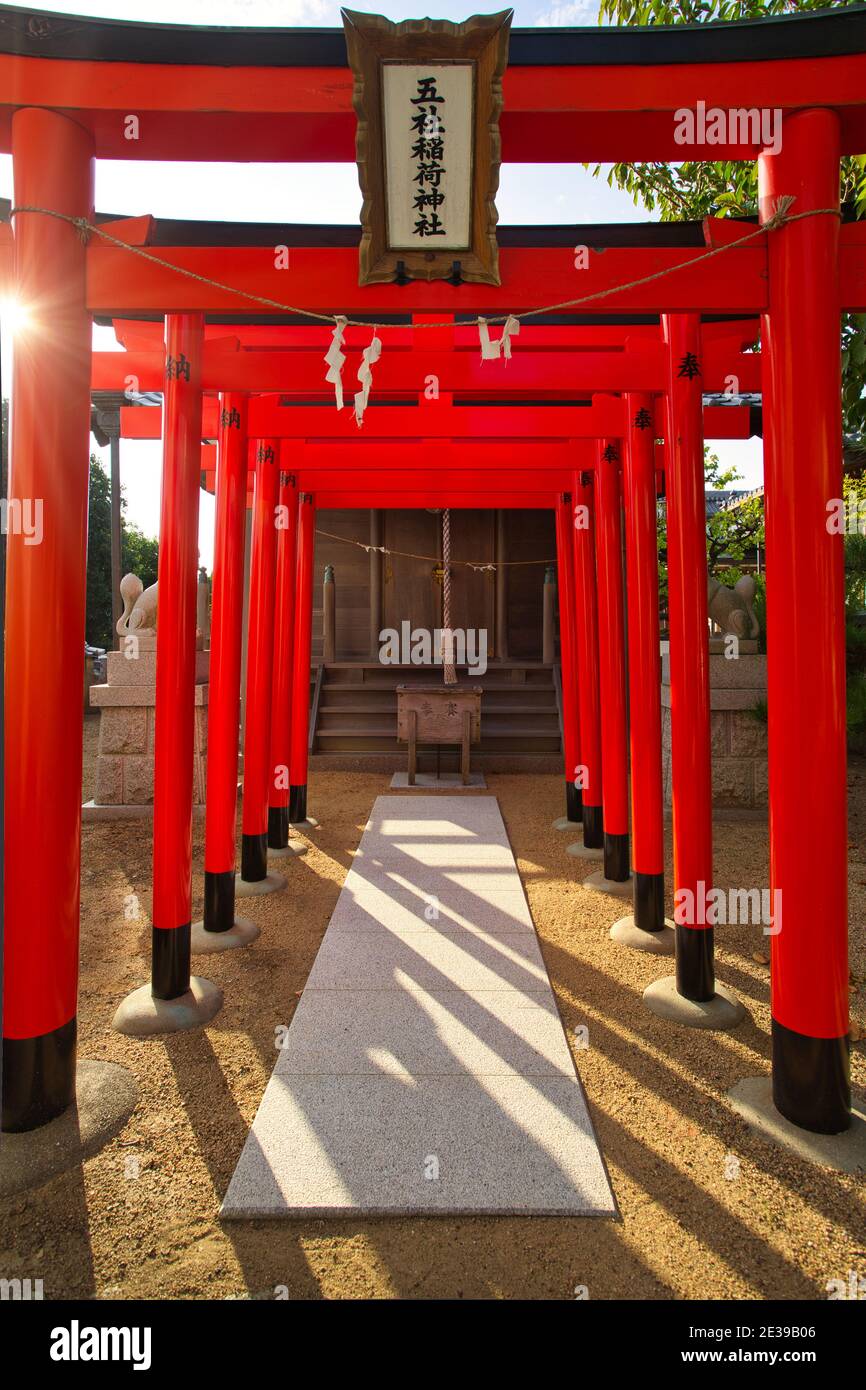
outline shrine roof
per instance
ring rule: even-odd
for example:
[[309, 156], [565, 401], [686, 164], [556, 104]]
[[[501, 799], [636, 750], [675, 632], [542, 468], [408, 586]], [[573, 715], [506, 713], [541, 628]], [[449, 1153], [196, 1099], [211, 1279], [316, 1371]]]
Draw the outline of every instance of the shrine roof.
[[[354, 162], [357, 154], [353, 85], [342, 29], [209, 27], [84, 18], [0, 5], [0, 151], [11, 150], [13, 113], [21, 107], [67, 110], [92, 135], [96, 158], [281, 163]], [[866, 3], [851, 6], [750, 20], [692, 25], [582, 28], [539, 27], [512, 29], [500, 124], [502, 163], [680, 162], [683, 155], [676, 112], [703, 106], [745, 112], [751, 119], [735, 122], [727, 143], [690, 142], [690, 159], [753, 160], [763, 146], [753, 118], [760, 109], [789, 115], [811, 106], [828, 106], [839, 114], [841, 153], [858, 154], [866, 147]], [[130, 138], [124, 121], [131, 112], [142, 118], [134, 138]]]
[[[748, 62], [840, 56], [866, 48], [866, 4], [849, 7], [722, 23], [610, 27], [547, 27], [515, 28], [511, 30], [509, 66], [597, 66]], [[346, 67], [346, 48], [342, 29], [301, 27], [259, 28], [166, 24], [85, 17], [4, 5], [0, 7], [0, 52], [26, 57], [176, 65], [296, 67]]]
[[[157, 217], [153, 219], [153, 230], [147, 244], [154, 246], [271, 246], [281, 243], [291, 247], [358, 247], [362, 233], [360, 223], [340, 224], [228, 222]], [[691, 247], [704, 245], [701, 221], [645, 222], [594, 224], [498, 224], [497, 239], [501, 246], [520, 247], [571, 247], [578, 245], [602, 248], [625, 247]], [[114, 214], [97, 214], [97, 222], [114, 221]], [[6, 213], [10, 204], [0, 199], [0, 212]]]

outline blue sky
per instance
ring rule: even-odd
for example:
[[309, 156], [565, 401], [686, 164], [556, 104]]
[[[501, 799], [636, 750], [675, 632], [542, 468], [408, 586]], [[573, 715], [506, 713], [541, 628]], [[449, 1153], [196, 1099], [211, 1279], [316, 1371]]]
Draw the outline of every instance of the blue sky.
[[[97, 161], [96, 207], [119, 214], [299, 222], [356, 222], [361, 208], [355, 165], [238, 165]], [[505, 165], [502, 170], [497, 205], [501, 223], [577, 223], [646, 220], [647, 214], [622, 193], [577, 165]], [[41, 5], [40, 10], [152, 22], [251, 26], [340, 26], [339, 5], [332, 0], [85, 0]], [[128, 501], [127, 518], [154, 536], [159, 528], [160, 445], [126, 441], [121, 446], [121, 478]], [[514, 0], [515, 26], [596, 24], [597, 0], [551, 3], [547, 0]], [[759, 441], [721, 443], [716, 450], [726, 465], [734, 464], [744, 477], [740, 486], [754, 486], [763, 477]], [[202, 494], [200, 534], [200, 561], [210, 569], [212, 553], [213, 502]], [[400, 20], [424, 11], [410, 4], [385, 1], [378, 4], [353, 3], [348, 7]], [[435, 17], [462, 20], [475, 11], [469, 0], [436, 0]], [[11, 158], [0, 155], [0, 196], [12, 196]], [[94, 345], [103, 349], [115, 346], [112, 334], [95, 328]], [[489, 6], [483, 13], [506, 8], [504, 4]]]

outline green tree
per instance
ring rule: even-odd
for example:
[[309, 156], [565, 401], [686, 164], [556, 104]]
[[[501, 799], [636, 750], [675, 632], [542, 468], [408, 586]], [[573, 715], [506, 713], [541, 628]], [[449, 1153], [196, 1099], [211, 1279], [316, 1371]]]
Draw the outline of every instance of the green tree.
[[862, 752], [866, 750], [866, 472], [857, 477], [846, 478], [843, 489], [847, 508], [855, 516], [859, 517], [857, 531], [845, 535], [845, 594], [847, 697], [847, 726], [851, 744]]
[[121, 568], [123, 573], [134, 572], [141, 580], [145, 588], [156, 582], [158, 566], [158, 539], [144, 535], [138, 527], [133, 524], [128, 524], [122, 517], [122, 561]]
[[[87, 572], [86, 640], [92, 645], [110, 649], [113, 645], [111, 574], [111, 496], [110, 479], [99, 457], [91, 454], [90, 464]], [[121, 573], [135, 572], [146, 588], [157, 580], [158, 540], [144, 535], [137, 526], [127, 523], [124, 516], [126, 502], [121, 490]]]
[[[746, 499], [736, 507], [718, 511], [707, 520], [707, 570], [727, 583], [734, 582], [742, 572], [739, 566], [752, 561], [757, 547], [764, 545], [764, 526], [763, 497], [758, 495]], [[723, 491], [732, 488], [741, 477], [733, 466], [724, 470], [717, 455], [704, 448], [704, 480], [706, 489]], [[667, 508], [663, 503], [657, 510], [657, 533], [660, 591], [663, 609], [667, 607]]]
[[108, 648], [112, 646], [111, 541], [111, 511], [110, 480], [98, 456], [91, 454], [90, 459], [87, 561], [86, 617], [85, 634], [87, 642], [94, 646]]
[[[607, 180], [630, 194], [636, 203], [659, 213], [662, 220], [698, 220], [707, 217], [748, 216], [757, 214], [757, 165], [753, 162], [725, 161], [686, 161], [680, 164], [653, 163], [614, 164]], [[599, 19], [614, 25], [689, 24], [758, 18], [801, 11], [844, 7], [857, 0], [600, 0]], [[843, 407], [845, 433], [857, 437], [866, 434], [866, 400], [863, 383], [866, 372], [866, 314], [845, 314], [842, 327]], [[844, 157], [841, 166], [840, 199], [854, 208], [858, 217], [866, 214], [866, 155]]]
[[[90, 455], [86, 591], [86, 613], [85, 636], [88, 644], [108, 649], [114, 645], [112, 617], [111, 566], [111, 494], [110, 479], [99, 457]], [[121, 492], [121, 573], [133, 572], [141, 578], [144, 588], [156, 582], [158, 563], [158, 540], [143, 534], [139, 528], [125, 520], [126, 501]], [[6, 496], [8, 471], [8, 400], [0, 402], [0, 496]], [[0, 554], [0, 581], [2, 581], [5, 558], [5, 544]]]
[[[756, 495], [745, 499], [732, 508], [719, 510], [707, 520], [707, 546], [709, 571], [721, 578], [723, 571], [753, 559], [757, 545], [764, 545], [764, 517], [762, 496]], [[717, 456], [705, 448], [705, 488], [724, 491], [731, 488], [742, 478], [735, 468], [723, 469]]]

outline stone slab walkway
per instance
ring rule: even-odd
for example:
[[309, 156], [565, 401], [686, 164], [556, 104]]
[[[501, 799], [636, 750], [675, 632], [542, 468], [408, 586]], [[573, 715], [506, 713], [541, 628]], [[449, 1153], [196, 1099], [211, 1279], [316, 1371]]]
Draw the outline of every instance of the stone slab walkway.
[[561, 1022], [496, 797], [410, 795], [377, 798], [223, 1204], [223, 1218], [451, 1213], [613, 1215], [615, 1203]]

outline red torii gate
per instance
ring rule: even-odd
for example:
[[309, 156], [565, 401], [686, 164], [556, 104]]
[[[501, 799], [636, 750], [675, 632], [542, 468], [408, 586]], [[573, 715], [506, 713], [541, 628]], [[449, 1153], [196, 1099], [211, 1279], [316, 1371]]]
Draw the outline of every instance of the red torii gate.
[[[336, 416], [332, 408], [285, 406], [286, 394], [249, 400], [245, 424], [252, 441], [292, 441], [280, 456], [295, 488], [321, 507], [491, 506], [491, 473], [496, 473], [495, 505], [557, 508], [563, 603], [565, 775], [567, 818], [585, 822], [585, 844], [605, 847], [605, 875], [613, 881], [629, 878], [626, 725], [622, 655], [624, 625], [621, 601], [603, 622], [605, 738], [602, 764], [606, 772], [606, 835], [603, 830], [601, 777], [590, 774], [591, 785], [580, 789], [575, 779], [579, 758], [575, 618], [571, 605], [570, 521], [561, 503], [597, 465], [605, 477], [613, 477], [598, 449], [598, 439], [618, 439], [629, 434], [629, 416], [642, 411], [641, 436], [651, 446], [638, 452], [651, 466], [648, 483], [664, 470], [663, 446], [651, 447], [656, 434], [652, 396], [593, 396], [585, 408], [453, 408], [451, 392], [445, 402], [418, 399], [419, 409], [372, 406], [368, 410], [362, 435], [346, 416]], [[607, 353], [569, 352], [562, 364], [564, 381], [602, 388], [617, 376], [629, 386], [642, 372], [642, 383], [662, 390], [668, 374], [667, 352], [658, 329], [644, 329], [643, 338], [657, 337], [634, 365], [635, 352], [624, 349], [629, 331], [592, 328], [558, 330], [558, 338], [604, 339]], [[654, 773], [650, 786], [634, 778], [639, 818], [653, 824], [653, 870], [636, 869], [635, 909], [638, 926], [657, 931], [664, 925], [663, 896], [660, 758], [646, 760], [652, 738], [636, 738], [636, 748]], [[246, 381], [252, 386], [264, 364], [272, 385], [274, 356], [286, 363], [278, 375], [298, 395], [331, 393], [322, 376], [321, 355], [306, 352], [310, 331], [276, 327], [267, 334], [267, 351], [246, 351]], [[704, 329], [702, 384], [708, 387], [736, 381], [740, 391], [760, 384], [760, 359], [738, 349], [758, 337], [758, 323], [719, 323]], [[102, 353], [93, 373], [102, 389], [118, 390], [133, 377], [148, 390], [162, 379], [165, 355], [142, 360], [141, 344], [155, 342], [156, 325], [122, 324], [117, 334], [128, 346], [135, 345], [134, 372], [126, 354]], [[295, 820], [306, 805], [306, 727], [309, 713], [308, 684], [298, 676], [299, 700], [293, 705]], [[634, 701], [644, 715], [643, 734], [659, 736], [657, 662], [636, 651]], [[705, 437], [747, 437], [752, 427], [750, 407], [707, 406], [702, 409]], [[267, 779], [263, 768], [255, 845], [246, 840], [245, 879], [266, 877], [265, 815]], [[390, 469], [382, 467], [381, 448], [395, 438], [439, 443], [437, 470], [407, 464], [404, 448], [391, 446]], [[159, 409], [121, 408], [121, 434], [131, 438], [160, 438]], [[239, 380], [231, 338], [217, 338], [211, 368], [214, 381]], [[651, 553], [640, 554], [632, 535], [633, 565], [644, 563], [639, 592], [657, 607], [654, 524]], [[506, 400], [528, 385], [525, 371], [516, 383], [509, 365], [494, 374], [487, 368], [486, 395], [496, 385]], [[473, 384], [484, 381], [474, 330], [462, 329], [464, 367], [473, 369]], [[417, 388], [421, 371], [428, 382], [429, 357], [420, 366], [409, 353], [399, 384]], [[563, 437], [561, 468], [554, 472], [543, 465], [554, 460], [539, 456], [547, 438]], [[233, 923], [233, 907], [225, 869], [221, 900], [223, 928]], [[616, 523], [605, 553], [612, 577], [621, 552]], [[532, 363], [533, 377], [553, 392], [546, 365], [550, 350]], [[205, 438], [217, 433], [219, 411], [214, 401], [201, 424]], [[445, 386], [454, 385], [454, 354], [439, 354]], [[257, 688], [259, 668], [268, 671], [268, 655], [255, 649], [253, 688]], [[589, 729], [594, 701], [585, 717], [587, 747], [598, 747], [599, 731]], [[252, 628], [267, 647], [270, 638], [255, 606]], [[577, 606], [582, 613], [595, 604], [594, 578]], [[603, 515], [615, 519], [620, 499], [609, 495]], [[644, 641], [658, 643], [658, 619], [644, 629]], [[330, 435], [353, 439], [352, 460]], [[595, 644], [584, 653], [585, 670], [595, 672]], [[226, 729], [226, 758], [236, 741], [234, 728]], [[274, 560], [262, 537], [255, 554]], [[392, 374], [383, 389], [389, 396], [397, 393]], [[204, 469], [204, 483], [215, 486], [216, 474]], [[254, 718], [267, 719], [267, 708], [254, 706]], [[309, 650], [297, 655], [304, 670], [309, 664]], [[550, 340], [544, 329], [529, 328], [529, 341], [538, 333]], [[477, 440], [491, 455], [479, 460]], [[264, 749], [264, 730], [257, 735], [257, 748]], [[246, 808], [252, 803], [248, 772]], [[294, 370], [295, 362], [305, 364], [306, 374]], [[638, 834], [638, 863], [644, 838]], [[271, 804], [271, 820], [281, 811]], [[296, 344], [294, 352], [275, 351]], [[443, 458], [441, 440], [450, 452]]]
[[[860, 10], [747, 24], [666, 30], [516, 31], [506, 80], [501, 142], [505, 161], [680, 159], [672, 112], [703, 99], [728, 108], [760, 101], [783, 112], [784, 147], [772, 154], [749, 142], [689, 149], [691, 158], [759, 159], [762, 222], [770, 221], [783, 195], [799, 218], [706, 261], [704, 247], [672, 243], [637, 249], [613, 238], [575, 282], [572, 249], [563, 242], [520, 247], [501, 234], [501, 287], [429, 284], [358, 286], [355, 246], [292, 246], [289, 269], [276, 271], [270, 245], [158, 244], [161, 265], [142, 257], [149, 230], [134, 218], [106, 229], [128, 248], [81, 237], [70, 219], [93, 219], [93, 158], [352, 160], [351, 81], [340, 33], [194, 31], [194, 50], [182, 30], [82, 20], [71, 34], [47, 17], [35, 30], [2, 30], [0, 148], [13, 151], [16, 231], [0, 240], [0, 278], [31, 308], [32, 325], [15, 346], [11, 496], [45, 501], [43, 545], [8, 536], [6, 707], [6, 918], [4, 1126], [31, 1129], [64, 1110], [74, 1095], [79, 893], [81, 749], [65, 732], [69, 691], [81, 687], [92, 316], [165, 315], [164, 447], [154, 823], [154, 995], [172, 999], [189, 985], [193, 643], [202, 392], [221, 350], [205, 340], [205, 316], [250, 315], [250, 294], [328, 317], [342, 312], [385, 324], [391, 315], [522, 313], [581, 291], [610, 312], [663, 314], [665, 379], [615, 377], [595, 390], [628, 391], [628, 420], [643, 395], [664, 391], [669, 532], [675, 889], [712, 882], [701, 382], [676, 370], [686, 354], [701, 354], [701, 314], [760, 315], [765, 439], [771, 884], [784, 892], [784, 930], [772, 939], [773, 1085], [778, 1110], [805, 1129], [836, 1133], [849, 1123], [846, 903], [846, 806], [841, 542], [825, 528], [827, 501], [841, 494], [839, 309], [866, 309], [866, 228], [838, 223], [838, 157], [866, 146], [866, 18]], [[631, 697], [658, 681], [650, 618], [648, 518], [654, 497], [655, 458], [620, 413], [620, 431], [600, 439], [595, 478], [581, 466], [570, 493], [592, 505], [611, 644], [593, 630], [591, 532], [574, 532], [574, 640], [566, 633], [564, 661], [583, 665], [578, 707], [582, 762], [601, 709], [619, 753], [602, 773], [604, 827], [613, 866], [629, 830], [624, 795], [624, 674], [613, 648], [623, 613], [611, 566], [619, 527], [617, 451], [622, 447], [631, 594], [642, 618], [629, 638]], [[222, 400], [212, 670], [229, 723], [237, 679], [238, 538], [248, 478], [244, 433], [257, 438], [256, 508], [271, 506], [283, 484], [265, 471], [278, 417], [243, 392], [284, 389], [282, 361], [252, 380], [257, 353], [227, 352], [237, 374]], [[657, 781], [654, 710], [632, 727], [632, 816], [639, 897], [659, 912], [660, 825], [644, 798]], [[677, 926], [677, 985], [687, 999], [713, 995], [711, 927]], [[299, 505], [295, 692], [306, 644], [313, 505]], [[227, 857], [231, 767], [214, 758], [210, 772]], [[453, 353], [453, 390], [487, 390], [481, 372]], [[226, 867], [211, 869], [212, 911], [226, 911]], [[711, 248], [746, 235], [742, 224], [706, 226]], [[409, 380], [386, 348], [377, 382]], [[140, 140], [124, 140], [124, 114], [142, 112]], [[53, 645], [42, 642], [45, 612], [59, 613]], [[562, 573], [569, 573], [563, 502], [559, 503]], [[452, 343], [428, 329], [431, 354], [450, 354]], [[599, 641], [601, 701], [593, 680], [592, 637]], [[189, 376], [170, 369], [183, 354]], [[283, 594], [292, 565], [282, 556]]]

